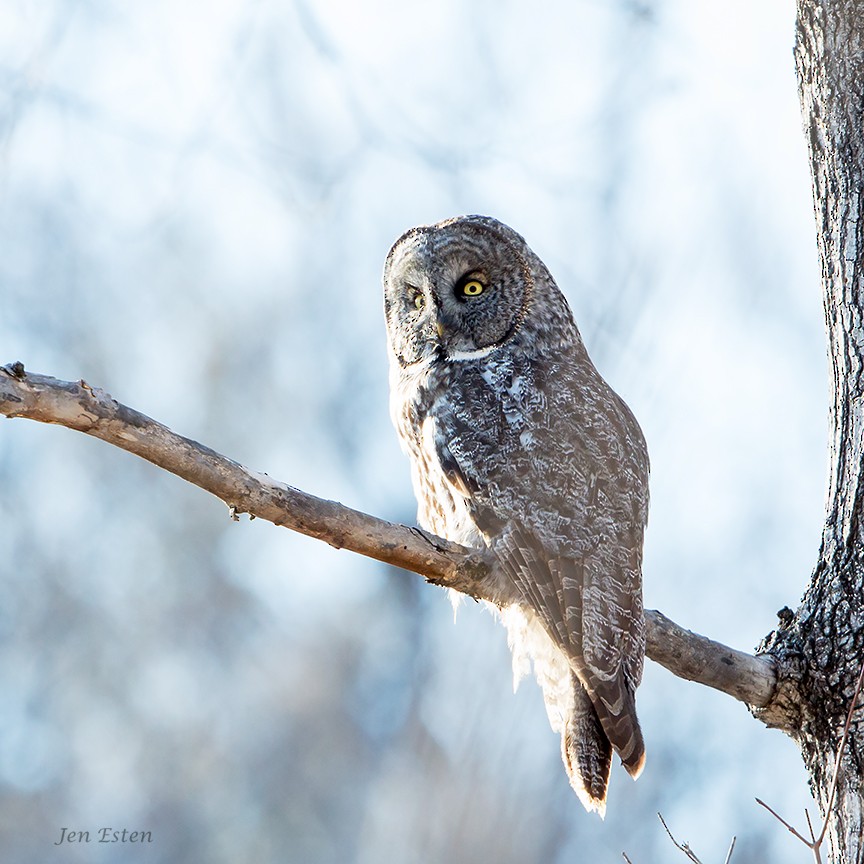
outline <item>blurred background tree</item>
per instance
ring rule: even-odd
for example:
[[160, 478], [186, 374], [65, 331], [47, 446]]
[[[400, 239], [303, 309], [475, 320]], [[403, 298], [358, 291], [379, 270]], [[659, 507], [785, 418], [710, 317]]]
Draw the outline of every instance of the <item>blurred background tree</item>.
[[[293, 485], [399, 522], [415, 518], [407, 466], [389, 424], [380, 271], [387, 248], [406, 227], [466, 212], [489, 212], [523, 233], [565, 290], [596, 365], [639, 416], [651, 449], [653, 504], [646, 549], [645, 602], [699, 632], [746, 650], [757, 643], [781, 606], [795, 605], [809, 578], [822, 524], [827, 391], [811, 200], [792, 58], [794, 9], [782, 1], [703, 8], [687, 1], [554, 3], [530, 10], [511, 0], [425, 5], [270, 0], [131, 4], [76, 0], [7, 0], [0, 12], [0, 360], [67, 378], [84, 377], [181, 432]], [[0, 848], [10, 861], [162, 862], [603, 861], [665, 862], [675, 855], [654, 813], [709, 858], [738, 834], [735, 863], [787, 861], [804, 850], [752, 801], [756, 795], [789, 814], [808, 803], [805, 773], [793, 742], [753, 721], [743, 706], [649, 665], [638, 703], [649, 750], [646, 772], [636, 785], [615, 772], [606, 823], [584, 814], [567, 784], [538, 690], [527, 680], [514, 698], [505, 638], [486, 612], [466, 606], [454, 620], [446, 597], [412, 577], [257, 522], [232, 523], [217, 501], [125, 453], [59, 429], [3, 423], [0, 452]], [[151, 830], [147, 848], [93, 844], [53, 848], [62, 828]]]

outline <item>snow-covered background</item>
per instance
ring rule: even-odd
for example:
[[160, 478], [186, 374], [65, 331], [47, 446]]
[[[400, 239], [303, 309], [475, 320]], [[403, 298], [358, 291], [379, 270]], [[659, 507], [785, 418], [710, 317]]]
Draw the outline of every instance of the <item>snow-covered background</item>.
[[[104, 387], [118, 399], [248, 465], [306, 490], [397, 521], [415, 518], [407, 466], [389, 424], [380, 270], [389, 245], [407, 227], [470, 211], [495, 215], [523, 234], [565, 290], [595, 363], [634, 410], [646, 433], [652, 460], [652, 506], [645, 561], [645, 602], [691, 629], [749, 651], [773, 626], [777, 609], [798, 604], [820, 539], [826, 457], [827, 375], [811, 197], [792, 58], [794, 8], [789, 0], [571, 2], [339, 0], [6, 0], [0, 4], [0, 362]], [[733, 834], [739, 835], [733, 864], [806, 861], [806, 850], [752, 800], [758, 795], [795, 822], [810, 801], [797, 749], [728, 697], [679, 680], [649, 662], [639, 700], [649, 759], [638, 784], [615, 768], [606, 822], [584, 813], [569, 788], [537, 687], [526, 680], [514, 698], [504, 631], [474, 603], [454, 617], [444, 594], [413, 577], [260, 522], [231, 522], [223, 504], [121, 451], [67, 430], [10, 420], [0, 423], [0, 854], [14, 862], [503, 862], [680, 861], [655, 812], [706, 861], [721, 861]], [[151, 831], [153, 843], [54, 845], [61, 831], [106, 828]]]

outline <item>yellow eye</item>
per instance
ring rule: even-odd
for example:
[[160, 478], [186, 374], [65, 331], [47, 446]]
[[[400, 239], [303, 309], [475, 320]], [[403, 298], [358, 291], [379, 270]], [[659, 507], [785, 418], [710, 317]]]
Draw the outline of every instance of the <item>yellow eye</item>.
[[477, 280], [470, 280], [463, 285], [461, 289], [462, 294], [467, 297], [474, 297], [480, 295], [484, 290], [484, 285]]
[[417, 310], [422, 310], [425, 304], [425, 299], [423, 293], [417, 293], [414, 298], [414, 305]]

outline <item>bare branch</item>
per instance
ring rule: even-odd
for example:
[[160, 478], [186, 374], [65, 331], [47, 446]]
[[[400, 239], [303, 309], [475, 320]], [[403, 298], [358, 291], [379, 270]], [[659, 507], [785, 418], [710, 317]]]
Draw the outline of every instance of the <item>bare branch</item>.
[[809, 848], [813, 849], [813, 844], [809, 841], [767, 804], [757, 797], [756, 802], [770, 813], [791, 833]]
[[222, 499], [234, 515], [246, 513], [326, 542], [424, 575], [431, 582], [455, 588], [477, 598], [488, 599], [484, 591], [484, 579], [491, 571], [492, 563], [482, 551], [470, 550], [417, 529], [384, 521], [334, 502], [312, 496], [246, 468], [203, 445], [175, 433], [158, 422], [115, 401], [109, 394], [82, 381], [74, 383], [24, 372], [20, 364], [0, 368], [0, 414], [62, 425], [98, 438], [145, 459]]
[[757, 797], [755, 801], [768, 811], [798, 839], [813, 852], [815, 864], [822, 864], [820, 851], [822, 839], [815, 840], [809, 813], [805, 808], [805, 815], [811, 837], [814, 840], [809, 841], [767, 804]]
[[816, 837], [813, 828], [808, 808], [805, 807], [805, 817], [807, 824], [812, 844], [816, 845]]
[[[244, 513], [424, 576], [431, 583], [454, 588], [475, 598], [496, 602], [490, 577], [496, 563], [485, 551], [463, 547], [413, 527], [391, 523], [331, 501], [317, 498], [245, 467], [188, 438], [182, 437], [158, 422], [114, 400], [109, 394], [82, 381], [74, 383], [25, 372], [20, 362], [0, 368], [0, 414], [64, 426], [91, 435], [145, 459], [222, 499], [233, 515]], [[747, 655], [684, 629], [656, 611], [646, 610], [647, 656], [680, 677], [713, 687], [753, 706], [762, 708], [770, 702], [776, 689], [776, 672], [769, 658]]]
[[680, 677], [714, 688], [754, 707], [765, 707], [773, 696], [777, 678], [773, 664], [767, 658], [750, 655], [684, 629], [656, 611], [647, 611], [651, 624], [648, 630], [648, 656]]
[[687, 843], [680, 844], [671, 833], [671, 831], [660, 813], [658, 812], [658, 817], [671, 841], [680, 851], [684, 852], [688, 859], [695, 864], [701, 864], [701, 862]]
[[[688, 843], [679, 843], [672, 834], [661, 813], [658, 812], [657, 815], [670, 840], [680, 851], [684, 852], [688, 859], [695, 864], [703, 864]], [[733, 836], [730, 846], [725, 859], [724, 864], [730, 864], [737, 837]]]

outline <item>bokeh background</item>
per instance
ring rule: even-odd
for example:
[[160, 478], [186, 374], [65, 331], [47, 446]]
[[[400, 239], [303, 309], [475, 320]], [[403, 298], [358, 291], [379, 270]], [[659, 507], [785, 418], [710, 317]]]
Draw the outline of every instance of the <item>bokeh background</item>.
[[[820, 542], [826, 457], [827, 375], [810, 186], [793, 65], [794, 9], [791, 0], [577, 2], [338, 0], [3, 0], [0, 17], [0, 362], [104, 387], [118, 399], [246, 464], [315, 494], [394, 520], [415, 519], [408, 469], [389, 423], [380, 270], [390, 243], [407, 227], [470, 211], [495, 215], [523, 233], [566, 292], [594, 361], [641, 419], [652, 458], [652, 501], [645, 565], [645, 603], [692, 629], [748, 651], [773, 627], [777, 609], [798, 604]], [[257, 521], [231, 522], [224, 504], [119, 450], [71, 431], [20, 421], [0, 422], [0, 855], [13, 862], [565, 862], [680, 861], [655, 813], [706, 861], [720, 861], [737, 834], [734, 864], [804, 861], [809, 853], [753, 800], [758, 795], [800, 826], [810, 798], [796, 746], [727, 697], [683, 681], [649, 662], [639, 699], [649, 763], [637, 785], [615, 768], [606, 822], [584, 813], [569, 788], [536, 684], [526, 680], [514, 697], [504, 630], [475, 603], [454, 615], [444, 594], [420, 579]], [[153, 843], [55, 845], [62, 828], [150, 830]]]

